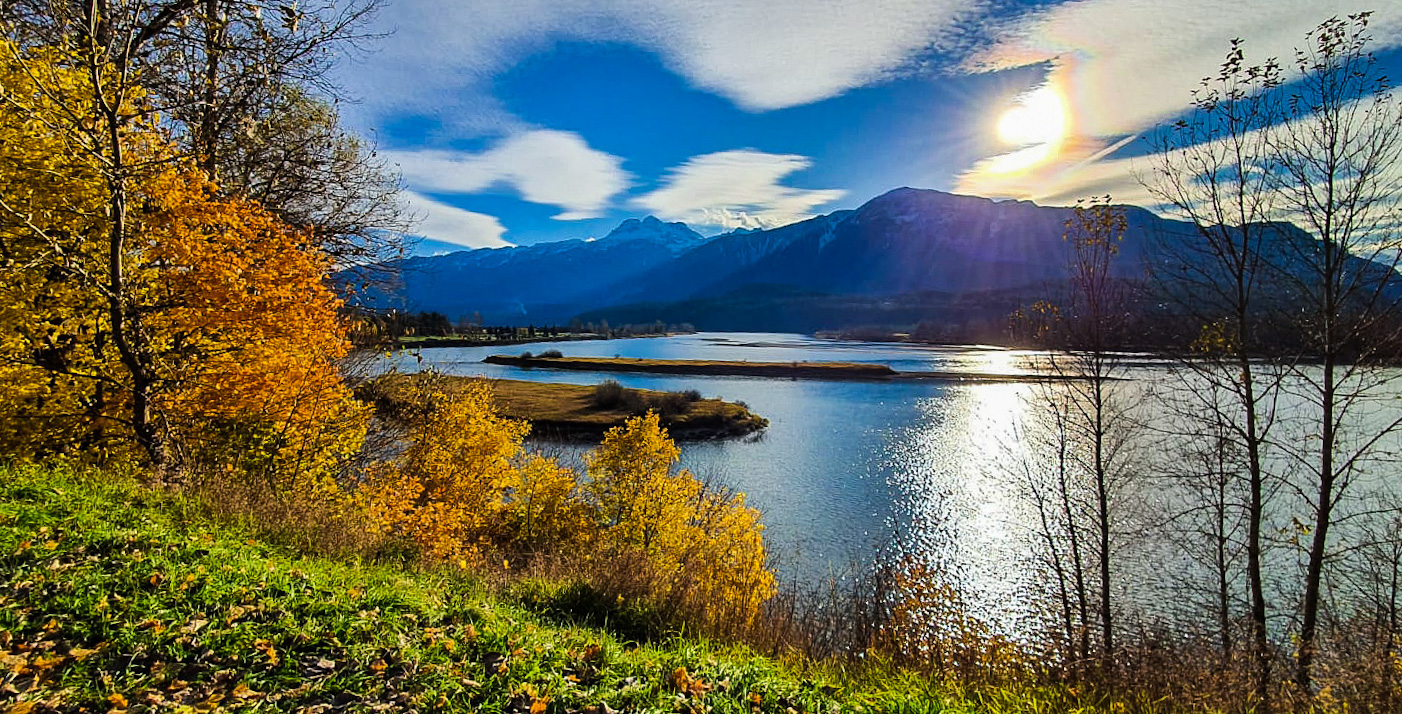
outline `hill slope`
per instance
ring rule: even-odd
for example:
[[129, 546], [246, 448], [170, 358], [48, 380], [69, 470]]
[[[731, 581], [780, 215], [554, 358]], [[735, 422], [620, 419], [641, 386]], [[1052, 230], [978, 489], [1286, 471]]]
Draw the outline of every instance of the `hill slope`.
[[[0, 710], [12, 714], [64, 711], [363, 711], [512, 712], [709, 711], [713, 712], [872, 710], [938, 711], [948, 706], [943, 695], [904, 676], [866, 690], [842, 691], [834, 680], [811, 671], [801, 678], [773, 661], [744, 650], [680, 638], [641, 647], [598, 629], [548, 620], [533, 610], [559, 611], [557, 589], [519, 586], [504, 596], [457, 572], [430, 572], [304, 557], [251, 539], [249, 534], [187, 517], [189, 505], [122, 480], [40, 467], [0, 467], [0, 662], [4, 662]], [[620, 606], [614, 621], [627, 620]]]

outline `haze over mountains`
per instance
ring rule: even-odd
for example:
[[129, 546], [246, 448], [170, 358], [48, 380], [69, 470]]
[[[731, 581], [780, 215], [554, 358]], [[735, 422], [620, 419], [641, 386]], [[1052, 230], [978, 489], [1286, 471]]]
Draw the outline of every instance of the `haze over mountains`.
[[[632, 218], [598, 241], [572, 240], [521, 247], [473, 250], [401, 261], [402, 285], [394, 294], [376, 295], [377, 306], [440, 312], [455, 320], [479, 313], [486, 324], [564, 324], [576, 316], [613, 322], [689, 322], [708, 330], [762, 329], [807, 331], [867, 324], [911, 324], [927, 319], [970, 319], [979, 315], [1002, 316], [1026, 300], [1045, 297], [1049, 287], [1065, 282], [1070, 248], [1063, 237], [1071, 209], [1043, 207], [1027, 202], [994, 200], [902, 187], [877, 197], [855, 210], [839, 211], [775, 229], [702, 237], [683, 224]], [[1143, 209], [1125, 206], [1128, 227], [1116, 265], [1121, 277], [1141, 277], [1153, 245], [1192, 233], [1187, 225], [1162, 219]]]

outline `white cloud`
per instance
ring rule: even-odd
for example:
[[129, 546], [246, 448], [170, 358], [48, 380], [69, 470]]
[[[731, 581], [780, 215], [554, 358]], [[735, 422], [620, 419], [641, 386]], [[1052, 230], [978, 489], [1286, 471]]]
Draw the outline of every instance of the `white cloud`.
[[345, 81], [364, 103], [350, 109], [362, 121], [408, 112], [439, 117], [456, 131], [493, 134], [520, 129], [520, 124], [492, 95], [491, 79], [523, 59], [563, 39], [624, 43], [656, 52], [668, 66], [696, 86], [719, 94], [752, 111], [806, 104], [882, 79], [925, 50], [954, 47], [954, 25], [986, 4], [988, 0], [650, 0], [462, 0], [397, 0], [391, 12], [382, 13], [378, 29], [392, 32], [367, 59], [342, 67]]
[[[1117, 202], [1151, 206], [1156, 203], [1135, 177], [1147, 160], [1105, 159], [1119, 145], [1187, 111], [1203, 77], [1216, 75], [1234, 38], [1241, 37], [1248, 65], [1274, 57], [1290, 70], [1295, 48], [1306, 43], [1306, 34], [1325, 19], [1370, 9], [1367, 0], [1240, 0], [1228, 4], [1213, 0], [1080, 0], [1029, 13], [1006, 24], [1001, 40], [967, 61], [970, 70], [997, 70], [1047, 62], [1051, 68], [1046, 83], [1063, 94], [1071, 111], [1071, 136], [1045, 160], [1023, 171], [998, 172], [1006, 157], [983, 159], [958, 178], [957, 190], [981, 195], [1030, 199], [1043, 203], [1068, 204], [1082, 197], [1111, 193]], [[1402, 46], [1402, 8], [1375, 11], [1370, 24], [1374, 51]]]
[[576, 133], [550, 130], [534, 130], [514, 134], [487, 151], [478, 154], [434, 150], [412, 151], [383, 151], [383, 155], [399, 167], [407, 184], [416, 190], [453, 194], [479, 193], [496, 186], [509, 186], [527, 201], [560, 207], [565, 210], [553, 217], [558, 220], [578, 220], [596, 217], [607, 208], [612, 197], [627, 188], [631, 175], [622, 169], [620, 158], [593, 149]]
[[487, 248], [508, 247], [514, 245], [502, 238], [506, 229], [495, 216], [469, 211], [449, 205], [412, 191], [405, 191], [400, 194], [412, 213], [421, 217], [419, 224], [409, 232], [426, 238], [472, 248]]
[[716, 226], [724, 229], [776, 227], [811, 217], [815, 207], [837, 200], [846, 194], [841, 190], [806, 190], [785, 186], [780, 183], [786, 176], [810, 166], [812, 161], [805, 156], [772, 154], [746, 149], [741, 149], [696, 156], [666, 172], [665, 186], [635, 199], [635, 205], [669, 221], [680, 220], [693, 225]]
[[[1104, 137], [1139, 132], [1185, 110], [1202, 77], [1216, 74], [1234, 37], [1243, 39], [1248, 62], [1260, 62], [1274, 56], [1288, 65], [1307, 33], [1325, 19], [1371, 9], [1378, 3], [1365, 0], [1217, 0], [1081, 0], [1029, 13], [1007, 25], [1002, 39], [967, 62], [970, 69], [993, 70], [1051, 62], [1051, 83], [1067, 92], [1073, 111], [1074, 130], [1082, 135]], [[1392, 8], [1375, 13], [1371, 29], [1379, 48], [1402, 46], [1402, 10]]]

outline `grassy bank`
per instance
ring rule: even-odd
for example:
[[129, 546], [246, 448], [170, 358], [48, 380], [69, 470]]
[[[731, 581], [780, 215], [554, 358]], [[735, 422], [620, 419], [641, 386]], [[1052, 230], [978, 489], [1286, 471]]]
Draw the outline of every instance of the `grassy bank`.
[[567, 713], [574, 712], [1013, 712], [1092, 711], [1065, 689], [957, 691], [905, 674], [868, 667], [859, 672], [777, 661], [743, 648], [678, 636], [647, 642], [627, 641], [602, 628], [578, 625], [564, 587], [535, 581], [493, 585], [457, 570], [423, 570], [401, 561], [378, 564], [308, 557], [259, 539], [256, 531], [212, 522], [189, 500], [148, 490], [133, 481], [89, 471], [0, 464], [0, 710], [9, 714], [49, 712], [390, 711]]
[[[601, 406], [595, 397], [596, 387], [515, 380], [489, 380], [502, 414], [512, 418], [529, 420], [536, 435], [584, 438], [598, 438], [609, 429], [623, 424], [628, 417], [647, 411], [650, 406], [661, 405], [669, 408], [657, 408], [663, 424], [674, 439], [689, 440], [742, 436], [765, 428], [769, 422], [742, 405], [717, 399], [688, 399], [672, 393], [649, 390], [624, 389], [627, 399]], [[374, 392], [390, 413], [394, 413], [398, 402], [410, 394], [416, 375], [391, 375], [377, 381]], [[443, 386], [450, 389], [474, 378], [436, 375]]]

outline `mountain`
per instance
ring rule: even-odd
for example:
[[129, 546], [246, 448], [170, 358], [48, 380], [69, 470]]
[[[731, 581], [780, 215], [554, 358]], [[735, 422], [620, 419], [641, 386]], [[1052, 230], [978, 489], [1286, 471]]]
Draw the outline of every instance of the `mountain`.
[[[479, 311], [490, 324], [563, 323], [577, 316], [588, 322], [692, 324], [705, 330], [813, 330], [867, 325], [908, 326], [925, 323], [954, 335], [988, 335], [1005, 329], [1010, 312], [1035, 300], [1057, 299], [1066, 292], [1073, 250], [1065, 235], [1075, 209], [1038, 206], [1027, 201], [998, 201], [931, 190], [897, 188], [862, 205], [774, 229], [729, 233], [706, 240], [681, 223], [666, 224], [654, 218], [628, 220], [598, 242], [570, 241], [507, 249], [479, 250], [405, 261], [400, 307], [441, 312], [453, 318]], [[1118, 279], [1143, 282], [1152, 266], [1158, 274], [1211, 275], [1215, 269], [1192, 225], [1165, 219], [1139, 207], [1121, 206], [1127, 225], [1111, 270]], [[1300, 300], [1316, 240], [1290, 224], [1271, 224], [1275, 254], [1267, 259], [1281, 267], [1279, 285], [1263, 286], [1263, 298], [1286, 304]], [[1145, 297], [1146, 314], [1173, 302], [1210, 300], [1210, 292], [1183, 283], [1185, 295]], [[1359, 276], [1380, 275], [1389, 270], [1360, 260]]]
[[768, 230], [753, 231], [739, 231], [718, 236], [633, 280], [617, 282], [586, 296], [585, 306], [592, 307], [639, 302], [671, 301], [719, 291], [734, 274], [764, 261], [794, 244], [810, 241], [821, 241], [852, 212], [839, 211], [831, 214]]
[[479, 312], [487, 324], [564, 323], [585, 304], [584, 296], [600, 293], [606, 286], [630, 280], [703, 244], [706, 239], [682, 223], [665, 223], [652, 216], [626, 220], [606, 236], [596, 240], [571, 240], [505, 248], [467, 250], [438, 256], [408, 258], [389, 265], [399, 274], [398, 285], [369, 294], [367, 303], [375, 307], [440, 312], [455, 320]]
[[[854, 211], [842, 211], [778, 229], [716, 239], [651, 273], [642, 284], [616, 287], [611, 294], [621, 297], [648, 296], [653, 300], [682, 299], [724, 294], [750, 284], [784, 285], [827, 294], [892, 295], [923, 291], [956, 293], [1004, 290], [1064, 279], [1070, 250], [1063, 237], [1073, 209], [1041, 207], [1029, 202], [993, 200], [903, 187], [873, 199]], [[1156, 240], [1188, 233], [1186, 225], [1164, 220], [1141, 208], [1125, 207], [1129, 226], [1117, 262], [1123, 274], [1142, 274], [1145, 257]], [[688, 273], [696, 277], [690, 280], [679, 279]]]

